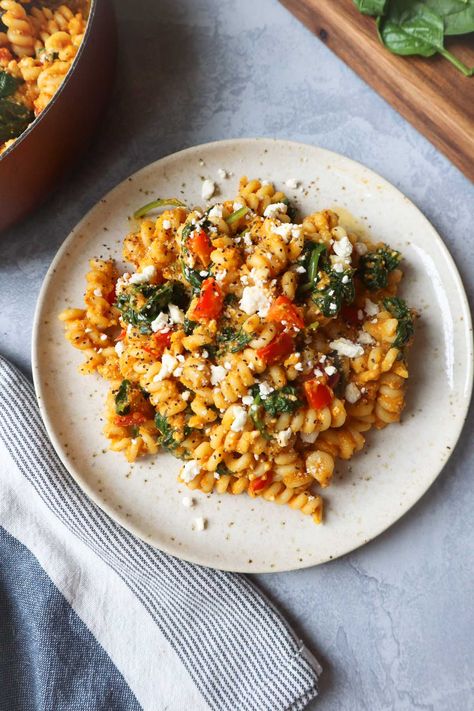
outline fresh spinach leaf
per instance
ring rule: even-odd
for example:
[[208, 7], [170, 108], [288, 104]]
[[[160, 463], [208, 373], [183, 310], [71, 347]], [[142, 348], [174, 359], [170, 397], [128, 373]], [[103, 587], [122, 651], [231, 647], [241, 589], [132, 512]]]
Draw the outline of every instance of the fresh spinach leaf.
[[417, 55], [429, 57], [438, 52], [460, 70], [466, 76], [471, 76], [474, 71], [444, 48], [444, 23], [442, 17], [430, 9], [426, 3], [409, 0], [391, 0], [388, 6], [386, 16], [377, 20], [380, 37], [385, 46], [395, 54], [404, 55]]
[[115, 410], [118, 415], [125, 415], [129, 413], [130, 409], [130, 400], [131, 382], [125, 378], [121, 383], [121, 384], [115, 396]]
[[403, 299], [396, 297], [389, 297], [384, 299], [384, 306], [391, 315], [398, 320], [396, 337], [392, 345], [395, 347], [399, 348], [405, 345], [412, 337], [414, 333], [414, 322], [410, 311], [406, 303]]
[[19, 85], [22, 83], [22, 80], [15, 77], [8, 73], [4, 71], [0, 70], [0, 98], [4, 98], [8, 97], [14, 93]]
[[28, 108], [21, 104], [16, 103], [6, 98], [0, 98], [0, 143], [18, 137], [28, 126], [34, 119], [34, 114]]
[[358, 273], [365, 286], [371, 290], [375, 290], [385, 288], [388, 283], [388, 274], [397, 267], [401, 259], [401, 253], [392, 249], [385, 245], [373, 252], [369, 252], [360, 257]]
[[379, 16], [384, 14], [386, 3], [387, 5], [387, 0], [354, 0], [354, 3], [361, 13], [373, 16]]
[[474, 0], [425, 0], [425, 4], [435, 13], [442, 17], [444, 24], [444, 33], [446, 36], [453, 35], [466, 34], [474, 31]]

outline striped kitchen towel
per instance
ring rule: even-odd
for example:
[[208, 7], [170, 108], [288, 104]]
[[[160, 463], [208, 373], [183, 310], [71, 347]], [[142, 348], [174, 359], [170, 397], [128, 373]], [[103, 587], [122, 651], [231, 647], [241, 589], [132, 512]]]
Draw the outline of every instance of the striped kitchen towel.
[[160, 711], [245, 710], [270, 711], [303, 709], [316, 695], [320, 666], [274, 608], [245, 576], [206, 569], [177, 559], [156, 550], [117, 525], [83, 493], [58, 460], [43, 427], [32, 386], [19, 371], [0, 356], [0, 711]]

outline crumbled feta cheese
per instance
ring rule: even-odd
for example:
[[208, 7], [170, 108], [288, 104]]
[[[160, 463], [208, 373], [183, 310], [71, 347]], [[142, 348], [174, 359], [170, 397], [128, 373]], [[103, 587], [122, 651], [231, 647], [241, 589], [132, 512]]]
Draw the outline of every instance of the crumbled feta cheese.
[[222, 283], [225, 278], [227, 274], [227, 270], [223, 270], [215, 273], [214, 276], [217, 282]]
[[322, 371], [318, 368], [315, 368], [314, 373], [317, 377], [321, 377], [323, 375]]
[[194, 519], [193, 526], [194, 524], [194, 530], [201, 532], [206, 528], [206, 523], [207, 525], [206, 519], [202, 517], [199, 517]]
[[159, 382], [171, 375], [177, 366], [178, 361], [175, 357], [169, 354], [165, 353], [162, 357], [161, 366], [160, 370], [158, 374], [154, 376], [153, 381], [155, 382]]
[[205, 278], [206, 277], [210, 274], [209, 273], [207, 270], [203, 270], [199, 272], [199, 274], [200, 276]]
[[220, 179], [225, 179], [229, 176], [227, 176], [227, 172], [225, 169], [221, 168], [220, 167], [217, 171], [217, 174]]
[[295, 370], [299, 371], [303, 371], [303, 364], [301, 362], [297, 362], [294, 366]]
[[290, 426], [288, 429], [281, 431], [277, 433], [277, 439], [278, 443], [281, 447], [285, 447], [288, 443], [291, 438], [292, 434], [292, 430]]
[[243, 290], [242, 296], [240, 302], [240, 309], [249, 315], [256, 313], [263, 318], [267, 316], [272, 302], [271, 299], [265, 291], [259, 284], [254, 286], [246, 286]]
[[157, 269], [152, 265], [144, 267], [140, 273], [136, 273], [131, 276], [128, 282], [132, 284], [137, 284], [149, 282], [155, 275]]
[[92, 332], [92, 328], [87, 328], [83, 331], [86, 333], [90, 333]]
[[168, 308], [170, 316], [172, 322], [176, 324], [183, 323], [184, 321], [184, 312], [177, 306], [173, 304], [169, 304]]
[[298, 181], [294, 178], [290, 178], [285, 181], [286, 186], [292, 189], [297, 189], [299, 185], [299, 181]]
[[249, 248], [253, 246], [253, 244], [250, 233], [249, 232], [245, 232], [242, 236], [243, 241], [245, 245], [245, 246]]
[[361, 393], [358, 387], [353, 383], [349, 383], [345, 389], [345, 398], [349, 403], [353, 404], [359, 400], [361, 396]]
[[362, 321], [364, 318], [364, 311], [363, 313], [362, 309], [358, 309], [357, 314], [357, 316], [358, 320]]
[[354, 248], [358, 255], [363, 255], [367, 253], [368, 249], [364, 242], [357, 242], [354, 247]]
[[162, 226], [164, 230], [168, 230], [172, 227], [171, 222], [169, 219], [164, 219], [162, 222]]
[[338, 240], [333, 242], [333, 249], [336, 255], [345, 260], [349, 259], [352, 253], [353, 248], [351, 243], [347, 236], [343, 236], [342, 238]]
[[367, 332], [362, 330], [363, 331], [360, 331], [357, 338], [358, 342], [365, 345], [369, 345], [375, 343], [375, 341], [373, 337]]
[[205, 200], [209, 200], [214, 194], [216, 186], [214, 182], [208, 179], [203, 181], [201, 191], [202, 198]]
[[244, 408], [239, 406], [235, 406], [233, 410], [234, 418], [233, 422], [230, 428], [234, 432], [239, 432], [243, 430], [247, 421], [247, 412]]
[[263, 382], [258, 384], [260, 394], [262, 399], [266, 399], [273, 391], [274, 393], [274, 388], [266, 382]]
[[182, 498], [182, 505], [187, 508], [191, 508], [194, 504], [194, 500], [190, 497], [186, 496]]
[[301, 227], [297, 225], [290, 223], [284, 223], [280, 225], [272, 227], [272, 233], [276, 234], [280, 236], [287, 242], [292, 238], [298, 239], [301, 234]]
[[93, 292], [94, 295], [98, 297], [102, 297], [102, 290], [99, 288], [95, 288]]
[[335, 272], [340, 273], [344, 271], [344, 263], [340, 261], [333, 261], [332, 259], [332, 267]]
[[208, 217], [216, 218], [221, 219], [223, 214], [223, 208], [221, 204], [215, 204], [208, 213]]
[[122, 341], [120, 339], [115, 345], [115, 350], [117, 354], [119, 357], [123, 354], [124, 350], [124, 345]]
[[215, 366], [211, 365], [211, 385], [217, 385], [226, 377], [227, 373], [225, 368], [219, 365]]
[[342, 277], [341, 281], [343, 284], [347, 284], [348, 283], [350, 279], [348, 275], [347, 274]]
[[182, 466], [181, 473], [181, 479], [186, 483], [191, 482], [194, 478], [200, 474], [200, 466], [199, 461], [195, 460], [189, 460]]
[[331, 348], [335, 350], [341, 355], [353, 358], [363, 355], [364, 350], [361, 345], [356, 344], [345, 338], [339, 338], [329, 343]]
[[191, 392], [188, 390], [186, 390], [181, 393], [181, 397], [184, 401], [188, 401], [191, 395]]
[[107, 334], [101, 334], [100, 339], [102, 341], [106, 341], [108, 337]]
[[156, 318], [150, 324], [153, 332], [155, 333], [160, 331], [169, 330], [169, 318], [167, 314], [160, 312]]
[[224, 366], [226, 370], [231, 370], [232, 366], [230, 362], [226, 361], [225, 363], [224, 361]]
[[206, 350], [202, 350], [201, 354], [203, 358], [207, 359], [209, 356], [209, 352]]
[[247, 406], [249, 406], [253, 404], [253, 396], [249, 395], [247, 395], [242, 397], [242, 403]]
[[300, 265], [295, 268], [294, 269], [295, 272], [301, 274], [305, 273], [306, 272], [306, 268], [301, 265]]
[[272, 203], [268, 205], [264, 211], [264, 217], [271, 218], [277, 218], [279, 214], [284, 213], [286, 214], [287, 210], [287, 205], [282, 202], [278, 203]]
[[336, 367], [332, 365], [329, 365], [324, 368], [325, 373], [329, 376], [335, 375], [334, 374], [337, 372], [337, 368]]
[[175, 377], [179, 377], [182, 375], [183, 369], [182, 367], [178, 367], [174, 369], [173, 374]]
[[117, 296], [121, 293], [124, 288], [128, 283], [131, 275], [127, 272], [126, 272], [120, 277], [119, 277], [116, 283], [115, 291]]
[[366, 298], [365, 301], [365, 305], [364, 309], [368, 316], [375, 316], [379, 313], [379, 309], [378, 305], [370, 300], [371, 299]]
[[177, 354], [176, 357], [179, 362], [183, 363], [185, 360], [185, 359], [184, 355], [180, 354]]
[[234, 201], [233, 204], [233, 210], [236, 211], [244, 207], [244, 204], [242, 202], [238, 201]]
[[300, 437], [303, 442], [309, 444], [313, 444], [316, 440], [320, 432], [316, 431], [311, 433], [306, 433], [300, 432]]

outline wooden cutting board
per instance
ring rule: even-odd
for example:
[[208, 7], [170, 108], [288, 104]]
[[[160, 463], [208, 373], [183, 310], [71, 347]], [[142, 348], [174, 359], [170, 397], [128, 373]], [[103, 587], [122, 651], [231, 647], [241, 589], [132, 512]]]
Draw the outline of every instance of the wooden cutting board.
[[[466, 78], [453, 66], [439, 55], [426, 59], [415, 57], [401, 57], [392, 54], [380, 44], [376, 31], [374, 19], [360, 14], [351, 0], [280, 0], [284, 5], [395, 108], [456, 164], [470, 179], [474, 181], [474, 77]], [[446, 47], [469, 66], [474, 66], [474, 42], [471, 36], [447, 38]]]

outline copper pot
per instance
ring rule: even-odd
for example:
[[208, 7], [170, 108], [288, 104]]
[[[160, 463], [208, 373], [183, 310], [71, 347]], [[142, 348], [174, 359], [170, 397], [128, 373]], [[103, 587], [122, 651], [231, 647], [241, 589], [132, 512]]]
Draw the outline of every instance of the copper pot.
[[0, 156], [0, 231], [24, 217], [44, 199], [88, 143], [108, 103], [113, 83], [116, 51], [116, 33], [115, 18], [111, 0], [92, 0], [86, 31], [78, 53], [70, 70], [59, 90], [44, 110], [10, 148]]

